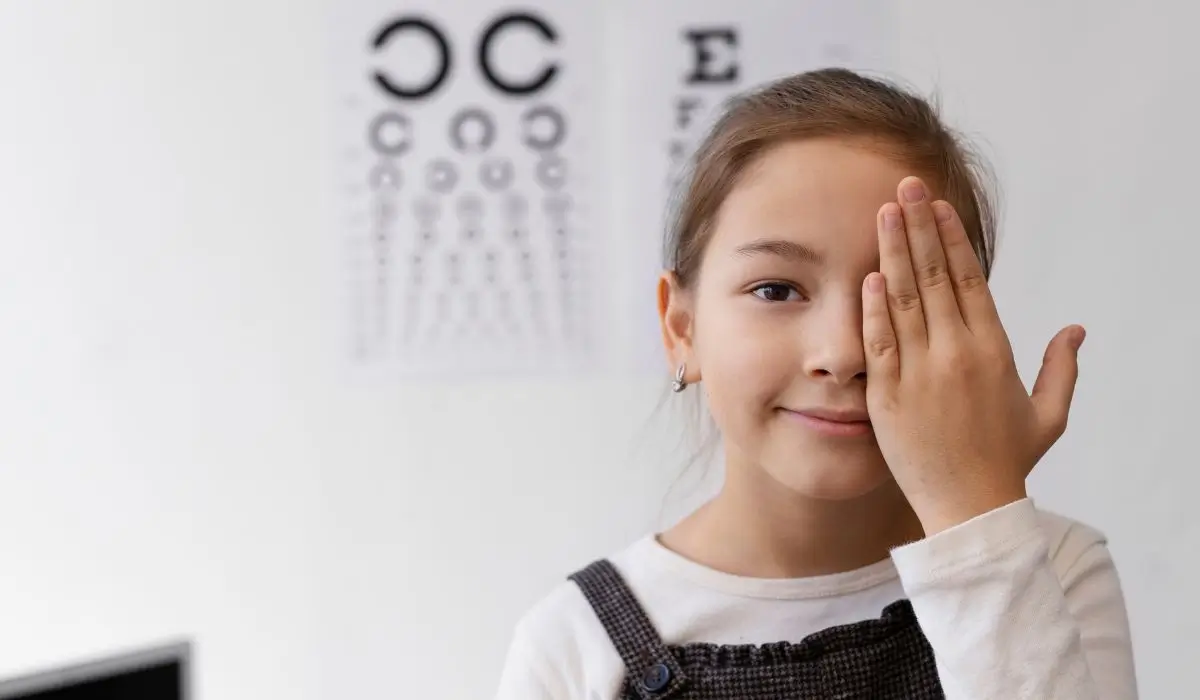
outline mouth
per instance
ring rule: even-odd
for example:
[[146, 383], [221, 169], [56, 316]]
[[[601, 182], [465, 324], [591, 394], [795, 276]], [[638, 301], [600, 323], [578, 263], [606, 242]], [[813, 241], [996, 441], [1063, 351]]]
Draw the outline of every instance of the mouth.
[[873, 432], [868, 414], [864, 411], [823, 409], [819, 408], [795, 410], [781, 408], [780, 411], [787, 417], [824, 436], [837, 437], [860, 437], [869, 435]]

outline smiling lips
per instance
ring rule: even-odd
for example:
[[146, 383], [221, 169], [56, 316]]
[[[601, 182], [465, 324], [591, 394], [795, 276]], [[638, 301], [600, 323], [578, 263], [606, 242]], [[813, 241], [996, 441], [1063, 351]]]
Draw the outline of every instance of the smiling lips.
[[793, 419], [820, 434], [833, 437], [861, 437], [872, 433], [872, 427], [868, 415], [865, 411], [851, 410], [840, 410], [816, 408], [798, 410], [782, 409], [789, 418]]

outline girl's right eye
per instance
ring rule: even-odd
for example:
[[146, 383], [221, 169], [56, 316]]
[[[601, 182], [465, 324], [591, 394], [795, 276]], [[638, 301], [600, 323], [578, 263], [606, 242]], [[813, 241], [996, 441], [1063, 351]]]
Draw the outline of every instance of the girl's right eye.
[[770, 302], [781, 302], [802, 300], [803, 296], [796, 288], [790, 285], [781, 283], [771, 283], [761, 285], [750, 291], [763, 300]]

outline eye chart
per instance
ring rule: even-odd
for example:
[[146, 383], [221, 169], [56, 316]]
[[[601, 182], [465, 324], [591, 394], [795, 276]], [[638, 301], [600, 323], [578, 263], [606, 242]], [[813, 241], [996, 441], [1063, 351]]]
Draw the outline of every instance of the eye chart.
[[885, 24], [883, 0], [773, 2], [766, 0], [673, 0], [591, 3], [543, 0], [518, 6], [486, 0], [414, 3], [350, 0], [331, 8], [335, 76], [339, 209], [337, 233], [345, 257], [347, 353], [356, 367], [415, 377], [576, 374], [610, 371], [663, 374], [665, 368], [655, 303], [655, 282], [663, 264], [661, 246], [670, 201], [697, 144], [727, 98], [774, 77], [827, 65], [876, 68]]
[[602, 126], [596, 91], [602, 37], [594, 13], [563, 3], [511, 7], [493, 2], [405, 3], [361, 0], [339, 4], [333, 14], [337, 58], [339, 179], [344, 195], [339, 227], [347, 255], [349, 352], [358, 366], [397, 371], [404, 375], [466, 375], [574, 371], [588, 368], [597, 355], [596, 280], [602, 252], [596, 241], [597, 221], [591, 215], [601, 177], [594, 154]]

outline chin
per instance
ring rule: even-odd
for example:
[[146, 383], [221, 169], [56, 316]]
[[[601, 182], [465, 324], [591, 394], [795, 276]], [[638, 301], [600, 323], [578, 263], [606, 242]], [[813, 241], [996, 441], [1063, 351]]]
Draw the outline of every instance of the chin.
[[789, 490], [807, 498], [832, 501], [854, 500], [865, 496], [890, 483], [892, 476], [881, 456], [876, 454], [872, 456], [861, 456], [813, 455], [809, 458], [780, 460], [767, 458], [761, 462], [761, 467], [776, 481]]

